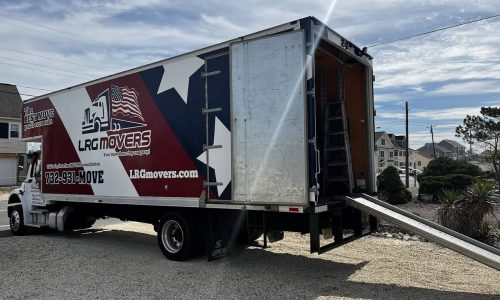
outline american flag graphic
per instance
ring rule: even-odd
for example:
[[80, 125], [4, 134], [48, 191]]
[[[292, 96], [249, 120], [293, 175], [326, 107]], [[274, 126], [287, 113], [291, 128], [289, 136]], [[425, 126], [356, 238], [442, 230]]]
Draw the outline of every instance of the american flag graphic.
[[139, 108], [137, 100], [138, 94], [134, 88], [122, 87], [112, 85], [111, 88], [112, 110], [112, 114], [116, 116], [116, 115], [120, 114], [126, 117], [138, 118], [144, 122], [144, 119]]

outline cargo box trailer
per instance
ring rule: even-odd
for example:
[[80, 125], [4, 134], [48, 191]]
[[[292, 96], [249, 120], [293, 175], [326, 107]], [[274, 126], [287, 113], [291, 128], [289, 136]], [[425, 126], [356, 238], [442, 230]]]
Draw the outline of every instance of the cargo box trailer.
[[[376, 188], [373, 156], [374, 144], [374, 126], [372, 56], [311, 16], [239, 38], [28, 100], [23, 103], [22, 130], [23, 141], [41, 143], [40, 151], [33, 153], [27, 179], [10, 195], [8, 211], [12, 233], [21, 235], [31, 229], [46, 227], [61, 230], [90, 227], [95, 219], [108, 216], [154, 224], [161, 250], [169, 259], [183, 260], [206, 248], [210, 259], [230, 253], [232, 244], [237, 240], [249, 242], [264, 234], [264, 242], [281, 239], [283, 231], [309, 233], [311, 252], [323, 252], [362, 235], [365, 224], [371, 231], [377, 226], [375, 217], [362, 218], [361, 212], [346, 205], [345, 196], [358, 192], [373, 194]], [[321, 235], [332, 240], [328, 243], [320, 239]]]

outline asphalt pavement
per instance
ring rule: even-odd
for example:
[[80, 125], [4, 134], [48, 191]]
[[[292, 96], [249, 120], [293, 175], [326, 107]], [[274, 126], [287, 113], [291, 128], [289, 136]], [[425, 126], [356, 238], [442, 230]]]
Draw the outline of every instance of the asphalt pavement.
[[0, 197], [0, 232], [4, 230], [9, 230], [9, 222], [7, 214], [7, 198], [5, 197]]

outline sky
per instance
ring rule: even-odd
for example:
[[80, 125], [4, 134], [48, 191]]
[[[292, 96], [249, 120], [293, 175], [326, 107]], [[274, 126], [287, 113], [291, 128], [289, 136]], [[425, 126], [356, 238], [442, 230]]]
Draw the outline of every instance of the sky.
[[368, 46], [368, 51], [374, 57], [376, 130], [399, 134], [405, 134], [404, 101], [409, 103], [410, 146], [415, 149], [431, 141], [429, 126], [433, 125], [435, 142], [445, 138], [464, 142], [454, 136], [455, 129], [467, 114], [478, 114], [481, 106], [500, 106], [500, 17], [386, 45], [369, 47], [376, 44], [500, 13], [500, 0], [484, 1], [469, 1], [340, 0], [331, 2], [323, 0], [295, 1], [214, 1], [118, 0], [110, 1], [0, 0], [0, 82], [17, 85], [23, 99], [68, 87], [194, 50], [307, 16], [314, 16], [360, 47]]

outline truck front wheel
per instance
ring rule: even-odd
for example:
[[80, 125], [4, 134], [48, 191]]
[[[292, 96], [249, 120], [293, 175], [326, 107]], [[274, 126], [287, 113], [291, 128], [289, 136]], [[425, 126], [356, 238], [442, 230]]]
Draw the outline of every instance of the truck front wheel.
[[23, 235], [26, 233], [27, 229], [24, 224], [22, 207], [21, 205], [17, 205], [12, 208], [9, 219], [10, 226], [11, 232], [15, 235]]
[[177, 213], [169, 213], [162, 218], [159, 223], [157, 236], [159, 245], [162, 252], [168, 259], [178, 261], [186, 260], [192, 256], [196, 251], [197, 246], [196, 229], [193, 225], [192, 219], [187, 216]]

